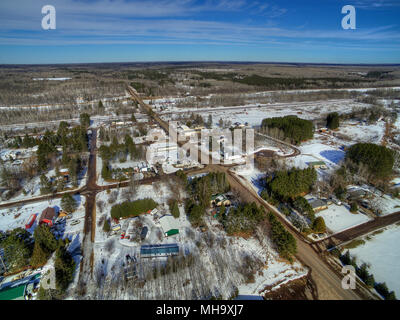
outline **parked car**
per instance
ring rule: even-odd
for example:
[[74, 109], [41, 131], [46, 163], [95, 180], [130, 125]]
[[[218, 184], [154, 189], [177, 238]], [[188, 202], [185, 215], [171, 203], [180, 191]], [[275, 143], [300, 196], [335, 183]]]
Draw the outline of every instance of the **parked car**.
[[147, 236], [148, 232], [148, 227], [146, 226], [145, 225], [142, 229], [140, 237], [142, 242], [144, 240], [145, 240]]

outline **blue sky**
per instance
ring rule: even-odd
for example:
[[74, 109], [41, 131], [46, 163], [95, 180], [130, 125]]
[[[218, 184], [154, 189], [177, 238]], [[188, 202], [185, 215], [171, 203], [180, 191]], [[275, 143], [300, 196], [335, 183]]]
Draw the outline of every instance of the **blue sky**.
[[[400, 63], [400, 0], [289, 0], [275, 1], [217, 0], [162, 0], [156, 1], [118, 0], [0, 0], [0, 64], [63, 63], [159, 61], [252, 61], [285, 62], [346, 63]], [[42, 7], [49, 4], [56, 8], [57, 30], [42, 30], [41, 23], [43, 16], [41, 12]], [[344, 16], [341, 12], [342, 7], [349, 4], [356, 8], [357, 30], [342, 30], [341, 21]]]

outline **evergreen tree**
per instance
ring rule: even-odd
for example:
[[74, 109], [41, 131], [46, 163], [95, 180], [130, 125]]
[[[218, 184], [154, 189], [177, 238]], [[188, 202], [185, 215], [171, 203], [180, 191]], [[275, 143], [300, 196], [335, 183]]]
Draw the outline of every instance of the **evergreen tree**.
[[32, 247], [30, 234], [26, 230], [21, 228], [18, 228], [13, 230], [3, 238], [0, 242], [0, 247], [4, 249], [4, 254], [3, 258], [7, 263], [7, 272], [13, 272], [17, 271], [23, 267], [27, 266], [32, 253]]
[[[291, 143], [298, 144], [302, 141], [312, 139], [314, 132], [314, 126], [312, 121], [301, 119], [296, 116], [287, 116], [281, 117], [267, 118], [263, 120], [261, 125], [262, 129], [272, 136], [277, 138], [287, 138]], [[284, 135], [282, 137], [278, 136], [280, 132]]]
[[170, 208], [172, 216], [176, 217], [174, 218], [179, 218], [180, 214], [180, 213], [177, 201], [175, 199], [172, 203], [171, 207]]
[[108, 220], [109, 219], [105, 219], [103, 226], [103, 231], [107, 233], [110, 232], [111, 228], [110, 224]]
[[81, 115], [80, 113], [80, 123], [83, 127], [88, 128], [90, 125], [90, 115], [86, 113], [82, 113]]
[[358, 206], [356, 202], [352, 202], [350, 208], [350, 212], [355, 213], [357, 213], [358, 209]]
[[321, 217], [317, 217], [314, 221], [314, 222], [312, 226], [313, 231], [317, 233], [325, 233], [326, 231], [326, 227], [324, 219]]
[[212, 116], [213, 115], [209, 114], [207, 124], [207, 128], [211, 129], [212, 128], [212, 124], [213, 120], [212, 121]]
[[55, 266], [56, 280], [56, 288], [62, 292], [65, 292], [72, 280], [75, 268], [75, 263], [70, 253], [66, 250], [65, 246], [59, 246], [56, 252]]
[[337, 129], [339, 126], [339, 114], [336, 112], [332, 113], [330, 113], [327, 117], [327, 128], [331, 129], [332, 130]]
[[63, 210], [69, 213], [70, 213], [74, 212], [77, 208], [77, 203], [75, 199], [69, 194], [64, 194], [61, 200], [61, 206]]
[[40, 183], [41, 187], [40, 188], [41, 194], [47, 194], [52, 193], [53, 189], [52, 188], [52, 184], [50, 180], [49, 180], [45, 174], [42, 174], [40, 177]]
[[54, 252], [57, 247], [57, 242], [53, 234], [50, 229], [47, 225], [40, 225], [35, 229], [34, 236], [35, 241], [33, 254], [30, 262], [32, 266], [37, 267], [44, 265], [47, 261], [52, 253]]

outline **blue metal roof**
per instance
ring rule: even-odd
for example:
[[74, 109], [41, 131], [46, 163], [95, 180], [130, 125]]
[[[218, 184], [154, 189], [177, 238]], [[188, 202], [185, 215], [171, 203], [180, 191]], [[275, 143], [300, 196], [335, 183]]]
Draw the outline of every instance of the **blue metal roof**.
[[178, 244], [174, 243], [176, 244], [169, 244], [149, 245], [142, 245], [140, 250], [140, 254], [146, 256], [162, 256], [178, 254], [179, 252], [179, 248]]

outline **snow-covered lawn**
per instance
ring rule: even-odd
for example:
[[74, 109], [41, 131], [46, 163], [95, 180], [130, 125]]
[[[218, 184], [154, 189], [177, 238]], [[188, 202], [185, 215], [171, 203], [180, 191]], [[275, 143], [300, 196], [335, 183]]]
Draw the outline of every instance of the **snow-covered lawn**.
[[385, 215], [400, 211], [400, 199], [398, 198], [393, 198], [390, 196], [385, 194], [383, 197], [376, 196], [372, 201], [374, 203], [375, 207], [380, 209], [382, 211], [382, 215]]
[[329, 229], [334, 233], [340, 232], [342, 231], [366, 222], [370, 220], [369, 217], [361, 213], [354, 214], [350, 212], [348, 207], [344, 205], [339, 206], [335, 204], [328, 205], [328, 209], [321, 211], [316, 214], [317, 217], [320, 216], [324, 218], [327, 228]]
[[364, 237], [365, 244], [360, 245], [354, 249], [350, 249], [351, 255], [355, 255], [357, 258], [357, 264], [359, 265], [363, 262], [370, 264], [370, 271], [374, 276], [376, 282], [386, 282], [389, 289], [394, 291], [398, 299], [400, 296], [400, 251], [397, 246], [400, 241], [400, 226], [396, 225], [386, 228], [383, 232], [374, 235], [372, 234]]
[[314, 139], [303, 143], [301, 145], [299, 148], [302, 153], [298, 156], [287, 159], [287, 163], [292, 165], [292, 166], [304, 169], [308, 167], [310, 162], [321, 161], [325, 162], [329, 172], [339, 167], [338, 166], [345, 157], [345, 153], [338, 147], [341, 145], [334, 137], [329, 135], [325, 135], [315, 134]]

